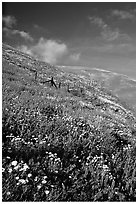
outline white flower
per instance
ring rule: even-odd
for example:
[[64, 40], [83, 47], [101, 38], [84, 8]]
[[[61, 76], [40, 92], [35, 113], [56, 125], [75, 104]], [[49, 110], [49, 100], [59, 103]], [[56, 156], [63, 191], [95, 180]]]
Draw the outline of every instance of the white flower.
[[14, 167], [14, 170], [18, 170], [19, 169], [19, 165], [18, 165]]
[[16, 180], [20, 179], [19, 178], [19, 176], [15, 177]]
[[29, 172], [28, 177], [31, 177], [33, 175], [30, 173]]
[[23, 167], [23, 168], [25, 172], [28, 168], [29, 169], [28, 165], [25, 163]]
[[43, 186], [40, 185], [38, 185], [37, 188], [39, 189]]
[[12, 161], [11, 165], [16, 166], [17, 166], [17, 161]]
[[20, 179], [19, 182], [23, 184], [26, 184], [26, 180], [22, 179]]
[[38, 177], [35, 177], [34, 181], [37, 181], [38, 179]]
[[8, 171], [10, 174], [12, 171], [12, 169], [10, 167]]
[[6, 171], [4, 170], [6, 169], [2, 168], [2, 172]]
[[48, 195], [50, 191], [48, 189], [47, 191], [46, 189], [45, 194]]
[[8, 195], [12, 194], [8, 191], [7, 194]]
[[109, 171], [109, 167], [107, 165], [103, 165], [103, 169], [105, 172]]
[[44, 176], [43, 179], [47, 179], [47, 176]]
[[25, 169], [21, 168], [20, 167], [19, 171], [23, 171]]
[[29, 182], [27, 178], [26, 179], [25, 181], [28, 183]]
[[46, 180], [42, 180], [42, 184], [44, 184], [48, 182]]

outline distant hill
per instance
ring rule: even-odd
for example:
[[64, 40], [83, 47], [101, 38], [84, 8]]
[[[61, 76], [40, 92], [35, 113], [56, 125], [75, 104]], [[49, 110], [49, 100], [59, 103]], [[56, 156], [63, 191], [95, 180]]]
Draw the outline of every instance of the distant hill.
[[[131, 94], [128, 98], [128, 102], [121, 100], [121, 91], [128, 87], [133, 90], [133, 98], [135, 91], [135, 83], [123, 76], [94, 69], [75, 69], [72, 67], [57, 67], [38, 60], [8, 45], [3, 44], [2, 53], [2, 136], [2, 176], [3, 182], [2, 191], [2, 197], [3, 201], [136, 201], [136, 124], [135, 111], [128, 103], [134, 104], [133, 100], [131, 101]], [[123, 100], [126, 96], [124, 93]]]
[[125, 101], [132, 107], [135, 109], [136, 109], [136, 81], [132, 79], [127, 76], [109, 71], [98, 68], [94, 68], [77, 66], [59, 66], [59, 68], [61, 68], [66, 72], [72, 72], [87, 76], [89, 78], [92, 80], [96, 80], [103, 85], [103, 87], [109, 90], [111, 90], [112, 93], [120, 98], [120, 100]]

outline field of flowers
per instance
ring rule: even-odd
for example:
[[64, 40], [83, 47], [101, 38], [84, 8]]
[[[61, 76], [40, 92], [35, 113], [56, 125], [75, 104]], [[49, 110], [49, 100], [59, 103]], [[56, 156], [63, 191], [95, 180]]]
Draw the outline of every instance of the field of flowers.
[[[101, 103], [95, 98], [95, 94], [87, 95], [90, 88], [86, 90], [80, 91], [76, 89], [69, 92], [64, 88], [58, 89], [47, 84], [43, 85], [35, 81], [29, 71], [19, 69], [15, 73], [16, 66], [7, 64], [4, 61], [3, 74], [2, 135], [2, 200], [5, 201], [136, 201], [136, 163], [135, 139], [136, 135], [134, 118], [130, 115], [130, 117], [120, 109], [114, 116], [110, 115], [108, 111], [110, 104], [106, 104]], [[84, 88], [89, 87], [84, 84]], [[112, 103], [112, 109], [114, 108]]]

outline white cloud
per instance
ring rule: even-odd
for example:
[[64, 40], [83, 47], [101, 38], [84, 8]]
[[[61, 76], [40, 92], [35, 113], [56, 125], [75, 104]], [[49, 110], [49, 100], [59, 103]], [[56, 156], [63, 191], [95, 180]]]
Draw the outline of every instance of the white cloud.
[[73, 61], [78, 61], [80, 59], [80, 55], [82, 54], [78, 53], [75, 53], [73, 54], [72, 54], [68, 57]]
[[12, 33], [14, 35], [18, 34], [23, 38], [26, 40], [33, 41], [33, 39], [30, 35], [30, 34], [24, 31], [16, 30], [12, 30], [11, 34]]
[[93, 46], [92, 50], [93, 48], [93, 50], [99, 52], [97, 53], [102, 53], [115, 54], [128, 55], [135, 52], [136, 50], [136, 48], [134, 44], [130, 43], [115, 44], [111, 43], [107, 44], [107, 43], [100, 46]]
[[90, 17], [87, 18], [89, 19], [91, 24], [94, 24], [100, 28], [101, 30], [100, 34], [103, 40], [111, 42], [112, 41], [116, 41], [114, 40], [121, 39], [130, 40], [130, 38], [127, 34], [123, 33], [120, 32], [119, 28], [116, 28], [112, 29], [110, 25], [106, 24], [102, 18], [94, 16]]
[[107, 28], [108, 26], [103, 20], [102, 18], [94, 16], [89, 16], [88, 18], [92, 24], [94, 24], [103, 29]]
[[68, 49], [66, 44], [64, 43], [60, 43], [54, 40], [49, 40], [42, 38], [40, 38], [37, 44], [29, 47], [27, 46], [23, 46], [17, 47], [21, 50], [26, 53], [38, 58], [39, 59], [46, 62], [50, 63], [55, 64], [60, 60], [61, 60], [63, 56], [64, 56], [68, 53]]
[[16, 26], [16, 20], [14, 16], [4, 16], [2, 20], [3, 20], [4, 24], [3, 31], [6, 35], [8, 37], [15, 36], [13, 35], [18, 35], [26, 40], [31, 41], [33, 41], [33, 39], [30, 34], [24, 31], [13, 29], [15, 28], [13, 28], [15, 24]]
[[108, 41], [112, 41], [116, 40], [119, 36], [119, 34], [120, 34], [118, 29], [114, 30], [110, 30], [112, 29], [109, 27], [105, 28], [107, 29], [103, 29], [102, 33], [101, 31], [101, 36], [102, 36], [104, 40]]
[[19, 46], [16, 48], [23, 52], [30, 55], [34, 55], [33, 54], [29, 48], [27, 47], [29, 46], [23, 45]]
[[123, 20], [128, 19], [134, 19], [135, 18], [135, 14], [131, 12], [120, 10], [114, 9], [116, 10], [112, 10], [112, 15], [117, 17]]
[[3, 16], [2, 18], [3, 24], [4, 22], [5, 27], [11, 28], [16, 24], [16, 20], [14, 16]]

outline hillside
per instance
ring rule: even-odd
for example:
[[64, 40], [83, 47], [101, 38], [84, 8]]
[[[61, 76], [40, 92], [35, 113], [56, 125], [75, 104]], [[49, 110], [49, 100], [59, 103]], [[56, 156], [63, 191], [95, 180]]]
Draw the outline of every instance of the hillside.
[[[96, 78], [92, 78], [87, 75], [76, 72], [66, 71], [61, 68], [42, 62], [7, 45], [3, 44], [2, 90], [3, 94], [2, 115], [3, 113], [2, 135], [3, 187], [3, 201], [136, 201], [136, 195], [135, 189], [136, 185], [135, 150], [136, 140], [136, 128], [135, 113], [129, 105], [122, 101], [104, 86]], [[54, 84], [49, 81], [53, 76]]]
[[71, 72], [87, 76], [88, 79], [89, 77], [92, 81], [94, 79], [101, 83], [103, 87], [109, 90], [121, 100], [127, 102], [135, 111], [136, 109], [136, 81], [132, 79], [125, 75], [116, 73], [110, 71], [97, 68], [92, 68], [80, 66], [60, 66], [58, 67], [66, 72]]

